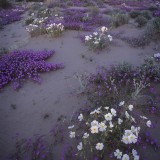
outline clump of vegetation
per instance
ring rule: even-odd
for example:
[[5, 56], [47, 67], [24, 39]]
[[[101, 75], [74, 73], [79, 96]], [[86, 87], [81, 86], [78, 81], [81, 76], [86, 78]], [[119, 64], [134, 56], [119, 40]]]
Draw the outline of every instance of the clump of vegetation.
[[108, 35], [107, 30], [108, 32], [108, 28], [104, 26], [102, 27], [101, 28], [99, 32], [94, 32], [93, 34], [85, 36], [85, 43], [90, 47], [88, 48], [94, 51], [101, 50], [108, 46], [109, 46], [110, 43], [113, 39], [111, 35]]
[[148, 21], [144, 16], [140, 15], [135, 19], [136, 24], [137, 23], [138, 23], [138, 27], [142, 27], [146, 25]]
[[145, 35], [149, 38], [153, 40], [159, 40], [160, 38], [160, 17], [156, 17], [154, 18], [148, 22], [147, 27], [146, 25]]
[[54, 24], [48, 24], [46, 29], [47, 33], [51, 35], [53, 37], [57, 37], [61, 36], [64, 31], [64, 25], [61, 23], [55, 24], [57, 23], [52, 23]]
[[119, 13], [113, 16], [113, 20], [112, 25], [115, 27], [117, 27], [128, 23], [129, 19], [129, 16], [127, 14]]
[[129, 13], [130, 17], [134, 19], [135, 18], [140, 17], [138, 16], [142, 16], [148, 20], [150, 20], [152, 17], [152, 15], [150, 11], [146, 10], [142, 11], [138, 11], [134, 10], [135, 11], [132, 11]]
[[150, 40], [147, 36], [143, 35], [138, 36], [140, 37], [128, 38], [123, 38], [121, 39], [125, 41], [132, 47], [139, 47], [143, 48], [144, 47], [150, 43]]
[[25, 25], [29, 25], [29, 24], [33, 23], [34, 19], [31, 15], [30, 18], [29, 16], [26, 20], [25, 18]]
[[46, 50], [42, 51], [30, 51], [26, 50], [24, 51], [14, 51], [10, 53], [3, 56], [2, 57], [0, 60], [0, 89], [1, 89], [7, 85], [7, 84], [12, 83], [15, 90], [20, 88], [25, 79], [31, 79], [36, 82], [40, 83], [41, 82], [40, 77], [40, 73], [43, 72], [54, 71], [58, 69], [60, 69], [64, 67], [63, 64], [58, 64], [48, 63], [47, 64], [45, 60], [52, 56], [55, 52], [53, 50], [49, 51]]
[[37, 14], [37, 18], [41, 18], [50, 17], [52, 15], [52, 11], [50, 9], [46, 8], [43, 8], [39, 9]]
[[145, 17], [148, 21], [149, 20], [152, 19], [152, 15], [150, 11], [146, 10], [145, 10], [141, 12], [141, 16]]
[[39, 160], [46, 160], [53, 159], [52, 150], [52, 145], [47, 142], [46, 137], [47, 136], [39, 135], [35, 136], [31, 138], [25, 139], [26, 138], [20, 139], [19, 135], [16, 135], [16, 150], [15, 154], [11, 156], [11, 158], [12, 160], [17, 159], [21, 160], [26, 158], [27, 156], [27, 160], [29, 158]]
[[129, 14], [131, 18], [136, 18], [141, 14], [140, 11], [139, 11], [134, 10], [129, 13]]
[[91, 16], [93, 17], [98, 15], [99, 13], [100, 12], [98, 7], [94, 6], [90, 7], [89, 11]]

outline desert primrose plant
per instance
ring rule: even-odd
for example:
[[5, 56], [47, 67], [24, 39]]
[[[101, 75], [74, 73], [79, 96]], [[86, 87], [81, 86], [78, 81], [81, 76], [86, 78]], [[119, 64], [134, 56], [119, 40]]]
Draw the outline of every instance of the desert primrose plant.
[[46, 18], [37, 18], [33, 20], [33, 22], [26, 27], [27, 32], [32, 36], [30, 37], [33, 37], [47, 33], [46, 32], [46, 27], [45, 22], [47, 21], [48, 17], [44, 17]]
[[109, 106], [104, 107], [102, 106], [88, 112], [81, 112], [78, 116], [75, 124], [69, 127], [69, 137], [73, 140], [74, 138], [77, 143], [77, 151], [76, 156], [86, 160], [94, 159], [96, 157], [101, 160], [106, 159], [108, 155], [112, 154], [116, 159], [128, 160], [130, 159], [139, 160], [140, 158], [139, 154], [135, 149], [140, 142], [141, 128], [145, 128], [149, 127], [149, 129], [152, 125], [151, 121], [146, 117], [142, 115], [138, 116], [134, 115], [134, 106], [131, 104], [127, 104], [122, 100], [120, 103], [113, 107], [107, 107]]
[[53, 37], [58, 37], [62, 35], [64, 31], [64, 25], [61, 23], [55, 24], [57, 23], [52, 23], [54, 24], [48, 24], [46, 30], [48, 34], [49, 34]]
[[113, 40], [112, 36], [107, 33], [108, 29], [108, 28], [104, 26], [100, 28], [99, 32], [93, 32], [93, 34], [85, 36], [85, 43], [90, 47], [88, 48], [94, 51], [99, 50], [105, 49], [104, 48], [109, 46], [109, 45], [112, 41]]

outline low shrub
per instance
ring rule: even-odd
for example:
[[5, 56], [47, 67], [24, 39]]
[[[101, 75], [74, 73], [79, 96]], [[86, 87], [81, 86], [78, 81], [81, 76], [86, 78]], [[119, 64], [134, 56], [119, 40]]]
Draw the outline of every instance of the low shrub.
[[142, 13], [139, 11], [134, 10], [129, 13], [129, 14], [131, 18], [136, 18]]
[[29, 18], [28, 16], [26, 20], [25, 18], [25, 25], [29, 25], [29, 24], [33, 23], [34, 19], [31, 15]]
[[145, 35], [149, 38], [153, 40], [157, 40], [156, 41], [160, 39], [160, 17], [156, 17], [154, 18], [148, 22], [148, 23], [145, 30]]
[[99, 13], [100, 12], [98, 7], [94, 6], [89, 8], [90, 16], [94, 17], [98, 15]]
[[31, 37], [36, 37], [40, 35], [46, 34], [47, 33], [46, 28], [43, 24], [39, 25], [31, 24], [29, 24], [29, 27], [28, 25], [26, 29], [28, 33], [29, 33]]
[[39, 9], [37, 14], [37, 18], [41, 18], [50, 17], [52, 15], [52, 11], [50, 9], [46, 8], [41, 8], [43, 9]]
[[128, 23], [129, 19], [129, 16], [127, 14], [123, 14], [119, 13], [113, 16], [113, 20], [112, 25], [115, 27], [117, 27]]
[[152, 18], [152, 13], [150, 11], [146, 10], [145, 10], [141, 12], [141, 16], [145, 17], [147, 20], [153, 19]]
[[142, 27], [146, 25], [148, 21], [144, 16], [141, 15], [139, 16], [135, 19], [136, 24], [137, 23], [138, 23], [138, 27]]

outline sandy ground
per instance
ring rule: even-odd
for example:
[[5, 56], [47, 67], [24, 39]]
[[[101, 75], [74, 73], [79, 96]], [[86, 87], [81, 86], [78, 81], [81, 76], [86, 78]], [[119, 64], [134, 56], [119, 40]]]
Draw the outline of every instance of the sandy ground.
[[[102, 65], [108, 66], [111, 64], [115, 64], [126, 61], [134, 65], [140, 65], [145, 57], [153, 55], [155, 52], [152, 44], [144, 49], [130, 48], [129, 45], [118, 39], [114, 39], [112, 44], [109, 50], [105, 50], [97, 54], [87, 50], [89, 49], [81, 43], [80, 39], [76, 38], [80, 32], [74, 31], [66, 31], [61, 38], [54, 39], [47, 36], [46, 35], [35, 38], [30, 38], [21, 21], [6, 26], [0, 33], [1, 40], [0, 47], [11, 47], [11, 48], [19, 46], [20, 49], [32, 49], [36, 50], [49, 49], [54, 49], [56, 53], [49, 61], [57, 63], [62, 61], [65, 65], [64, 69], [53, 72], [46, 73], [41, 75], [43, 81], [41, 85], [35, 84], [30, 81], [26, 82], [22, 88], [18, 91], [14, 91], [11, 86], [7, 86], [0, 94], [0, 124], [1, 128], [0, 133], [0, 160], [6, 160], [7, 155], [14, 151], [14, 139], [12, 138], [17, 132], [23, 137], [29, 137], [35, 134], [47, 134], [51, 128], [55, 125], [59, 116], [64, 114], [69, 120], [77, 109], [83, 107], [85, 103], [85, 99], [81, 98], [77, 98], [76, 94], [72, 94], [74, 90], [78, 91], [79, 85], [78, 81], [72, 77], [76, 72], [81, 73], [85, 72], [90, 73], [96, 71], [97, 66]], [[123, 30], [131, 36], [130, 34], [136, 35], [140, 31], [133, 29], [131, 33], [126, 31], [130, 27], [126, 25], [119, 28], [120, 31]], [[45, 119], [43, 118], [45, 114], [49, 114], [49, 118]], [[11, 106], [16, 106], [15, 111]], [[86, 58], [81, 58], [83, 54]]]

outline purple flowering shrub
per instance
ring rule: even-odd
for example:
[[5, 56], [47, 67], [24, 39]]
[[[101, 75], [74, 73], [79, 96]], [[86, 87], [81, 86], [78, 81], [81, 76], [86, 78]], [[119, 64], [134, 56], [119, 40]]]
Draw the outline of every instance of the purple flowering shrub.
[[7, 9], [6, 10], [4, 9], [0, 10], [0, 22], [2, 25], [6, 25], [16, 21], [20, 21], [21, 19], [21, 13], [22, 15], [25, 11], [25, 8], [18, 6], [13, 7], [15, 8]]
[[13, 83], [13, 87], [15, 90], [21, 87], [23, 81], [27, 79], [32, 79], [33, 81], [40, 82], [40, 72], [45, 72], [52, 71], [63, 68], [64, 67], [63, 64], [46, 63], [45, 60], [52, 56], [55, 52], [53, 50], [49, 51], [46, 50], [42, 51], [22, 50], [24, 51], [14, 51], [1, 57], [0, 60], [0, 89], [1, 89], [10, 83]]
[[89, 79], [86, 89], [86, 93], [88, 97], [89, 101], [97, 105], [108, 105], [118, 103], [119, 99], [122, 99], [126, 101], [130, 100], [137, 94], [139, 94], [142, 89], [148, 88], [148, 84], [160, 82], [160, 65], [153, 58], [149, 58], [144, 60], [146, 61], [140, 66], [136, 67], [136, 68], [127, 63], [126, 63], [119, 65], [114, 65], [109, 68], [100, 67], [97, 71], [97, 73], [95, 74], [91, 74], [88, 79]]

